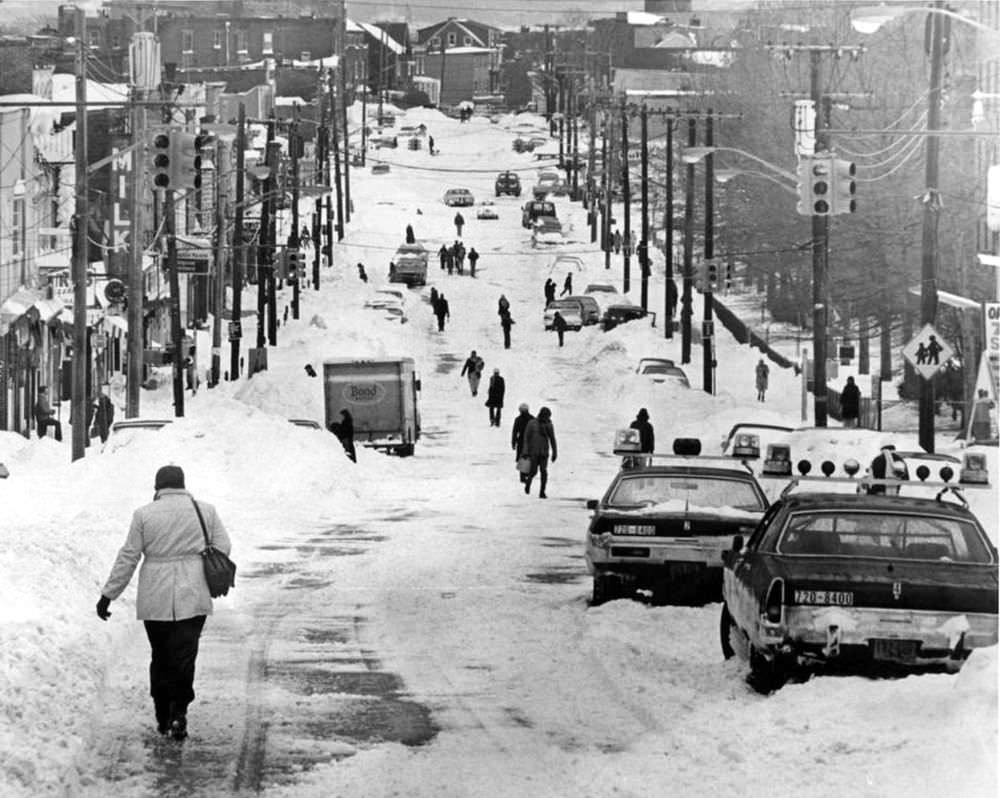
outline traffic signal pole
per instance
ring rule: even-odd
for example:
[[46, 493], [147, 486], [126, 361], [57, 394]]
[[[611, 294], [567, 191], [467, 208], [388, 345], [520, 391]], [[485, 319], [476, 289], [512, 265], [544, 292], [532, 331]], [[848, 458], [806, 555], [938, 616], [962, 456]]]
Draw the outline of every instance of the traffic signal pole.
[[[828, 256], [829, 223], [828, 216], [813, 213], [811, 217], [812, 233], [812, 258], [813, 272], [812, 291], [813, 313], [813, 365], [814, 427], [821, 428], [827, 426], [828, 401], [826, 367], [828, 310], [827, 306]], [[809, 51], [810, 57], [810, 93], [816, 111], [815, 122], [815, 153], [829, 151], [828, 116], [829, 105], [822, 95], [821, 76], [821, 50], [813, 49]]]
[[[703, 388], [706, 393], [715, 394], [714, 377], [715, 369], [714, 348], [713, 297], [714, 281], [708, 277], [713, 267], [714, 255], [714, 176], [713, 155], [710, 149], [705, 158], [706, 170], [704, 240], [704, 255], [706, 263], [706, 277], [703, 295], [704, 300], [702, 333], [703, 355]], [[714, 147], [713, 134], [713, 122], [711, 109], [708, 109], [705, 121], [705, 145], [709, 148]]]
[[164, 191], [164, 232], [167, 244], [167, 267], [170, 299], [169, 303], [172, 345], [173, 350], [172, 367], [174, 407], [175, 417], [184, 417], [184, 375], [183, 328], [181, 323], [179, 278], [177, 266], [175, 202], [173, 189], [169, 188]]
[[[695, 165], [693, 161], [686, 164], [683, 254], [683, 283], [681, 305], [682, 364], [688, 364], [691, 359], [692, 288], [693, 270], [692, 266], [693, 254], [693, 235], [695, 191]], [[688, 147], [696, 147], [696, 120], [691, 117], [688, 121]]]
[[84, 8], [77, 8], [75, 17], [76, 55], [75, 83], [76, 99], [75, 170], [75, 234], [76, 248], [72, 258], [73, 308], [71, 417], [74, 421], [72, 428], [72, 461], [84, 458], [88, 432], [86, 423], [88, 358], [86, 305], [87, 293], [89, 196], [87, 158], [87, 87], [86, 68], [87, 46], [86, 42]]
[[243, 243], [245, 170], [245, 128], [246, 120], [244, 103], [240, 103], [238, 110], [238, 122], [236, 140], [236, 182], [235, 213], [232, 252], [232, 301], [231, 324], [229, 333], [230, 347], [230, 366], [229, 375], [231, 382], [240, 378], [240, 346], [242, 334], [242, 300], [244, 252]]

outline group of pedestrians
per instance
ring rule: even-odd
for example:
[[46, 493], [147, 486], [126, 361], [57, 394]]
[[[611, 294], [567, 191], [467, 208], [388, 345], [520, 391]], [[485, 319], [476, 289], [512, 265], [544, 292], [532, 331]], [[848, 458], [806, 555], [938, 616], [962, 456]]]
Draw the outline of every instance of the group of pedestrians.
[[[102, 443], [107, 442], [115, 413], [115, 406], [112, 400], [104, 391], [103, 386], [98, 385], [94, 395], [87, 404], [86, 412], [87, 446], [90, 439], [99, 437]], [[48, 429], [52, 427], [56, 441], [62, 441], [62, 425], [51, 405], [47, 386], [39, 386], [33, 410], [38, 438], [45, 437]]]
[[519, 407], [519, 413], [513, 422], [511, 440], [511, 447], [514, 451], [520, 479], [526, 494], [530, 494], [531, 486], [535, 475], [539, 476], [539, 498], [543, 499], [547, 498], [548, 468], [549, 458], [554, 463], [557, 458], [557, 444], [550, 410], [547, 406], [540, 409], [537, 417], [531, 415], [528, 403], [521, 403]]
[[466, 258], [468, 260], [471, 276], [476, 277], [476, 269], [480, 256], [473, 246], [467, 251], [462, 241], [455, 240], [451, 247], [443, 243], [438, 251], [440, 266], [442, 270], [446, 270], [450, 276], [456, 269], [459, 275], [463, 275]]

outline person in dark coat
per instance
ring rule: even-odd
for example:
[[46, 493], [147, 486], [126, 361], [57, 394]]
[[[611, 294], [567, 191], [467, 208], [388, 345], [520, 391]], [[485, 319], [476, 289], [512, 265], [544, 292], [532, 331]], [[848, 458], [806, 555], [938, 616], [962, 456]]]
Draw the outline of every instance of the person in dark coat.
[[550, 455], [553, 463], [557, 460], [557, 449], [550, 409], [543, 406], [539, 411], [538, 417], [529, 421], [525, 426], [523, 450], [531, 459], [532, 468], [527, 477], [524, 489], [526, 494], [530, 493], [531, 483], [536, 474], [540, 475], [539, 498], [547, 498], [545, 491], [548, 479], [547, 467]]
[[511, 326], [516, 322], [513, 322], [510, 312], [508, 311], [501, 315], [500, 323], [502, 328], [504, 341], [504, 348], [509, 349], [511, 345], [511, 336], [510, 338]]
[[572, 279], [572, 272], [569, 272], [564, 280], [563, 289], [559, 296], [572, 295], [573, 290]]
[[39, 438], [45, 437], [46, 431], [49, 426], [54, 427], [55, 440], [62, 441], [62, 431], [61, 422], [54, 418], [56, 412], [51, 407], [48, 396], [48, 391], [46, 386], [39, 386], [38, 391], [37, 398], [33, 408], [36, 424], [37, 433]]
[[504, 294], [501, 294], [498, 303], [498, 315], [502, 317], [504, 315], [509, 312], [510, 305], [509, 301]]
[[638, 412], [635, 420], [630, 423], [630, 428], [638, 431], [640, 438], [640, 453], [653, 453], [655, 449], [655, 440], [653, 427], [649, 421], [649, 416], [646, 408], [641, 408]]
[[667, 310], [669, 318], [673, 319], [675, 315], [678, 297], [678, 290], [674, 279], [666, 280], [666, 298]]
[[114, 419], [115, 408], [111, 399], [103, 391], [103, 386], [98, 386], [96, 395], [93, 401], [93, 417], [92, 432], [99, 436], [102, 443], [106, 442], [108, 438], [110, 429]]
[[454, 219], [454, 221], [457, 235], [460, 239], [462, 235], [462, 229], [465, 222], [464, 218], [460, 212], [456, 212]]
[[437, 306], [433, 309], [438, 322], [438, 331], [444, 331], [445, 327], [445, 320], [450, 318], [450, 311], [448, 302], [443, 293], [438, 296]]
[[480, 256], [473, 246], [468, 253], [468, 258], [470, 266], [470, 275], [475, 278], [476, 270], [476, 266]]
[[365, 268], [363, 264], [359, 262], [357, 265], [358, 274], [359, 278], [363, 283], [367, 283], [368, 280]]
[[500, 374], [499, 368], [495, 368], [488, 384], [487, 399], [485, 403], [489, 410], [490, 425], [499, 427], [501, 423], [501, 418], [505, 392], [505, 380]]
[[765, 394], [768, 387], [769, 368], [762, 357], [755, 368], [755, 385], [757, 393], [757, 400], [762, 402], [765, 401]]
[[438, 252], [440, 262], [440, 266], [443, 271], [446, 267], [450, 257], [450, 253], [448, 247], [444, 244], [442, 244]]
[[485, 365], [483, 359], [477, 354], [476, 350], [472, 350], [464, 364], [460, 376], [467, 376], [472, 397], [478, 394], [478, 388]]
[[352, 462], [356, 462], [356, 452], [354, 440], [354, 436], [353, 417], [347, 409], [340, 410], [341, 420], [340, 422], [333, 421], [329, 423], [328, 427], [331, 432], [338, 437], [348, 456]]
[[564, 334], [567, 328], [567, 324], [560, 312], [556, 311], [553, 317], [553, 328], [557, 333], [560, 348], [564, 343]]
[[436, 307], [439, 297], [438, 293], [437, 288], [432, 286], [430, 290], [429, 300], [433, 312]]
[[555, 299], [556, 289], [556, 283], [551, 278], [547, 278], [544, 289], [546, 308]]
[[405, 234], [405, 242], [409, 244], [415, 243], [415, 236], [413, 228], [411, 224], [407, 224]]
[[[512, 425], [511, 440], [511, 447], [515, 452], [515, 462], [519, 461], [523, 453], [524, 436], [524, 432], [527, 425], [534, 417], [530, 412], [528, 403], [521, 403], [518, 408], [519, 412]], [[519, 472], [520, 483], [525, 483], [528, 477], [526, 473]]]
[[231, 542], [214, 506], [203, 501], [196, 502], [185, 488], [184, 471], [177, 465], [165, 465], [156, 472], [153, 501], [135, 510], [125, 542], [118, 553], [96, 607], [97, 616], [105, 622], [110, 616], [109, 606], [127, 587], [141, 559], [135, 605], [137, 619], [143, 621], [151, 649], [149, 673], [157, 730], [179, 741], [187, 737], [187, 708], [194, 698], [193, 684], [200, 637], [208, 614], [212, 613], [213, 606], [201, 556], [207, 535], [212, 546], [229, 555]]
[[860, 391], [854, 380], [853, 376], [848, 376], [846, 383], [841, 393], [841, 415], [843, 426], [853, 428], [858, 427], [860, 411]]
[[[905, 480], [909, 479], [908, 469], [903, 458], [896, 453], [894, 444], [886, 442], [882, 445], [880, 452], [872, 461], [869, 467], [869, 475], [876, 479], [890, 479]], [[899, 486], [879, 485], [871, 485], [867, 488], [869, 494], [895, 495], [899, 493]]]
[[613, 234], [612, 240], [615, 254], [619, 254], [621, 250], [622, 242], [622, 236], [620, 231], [616, 229]]

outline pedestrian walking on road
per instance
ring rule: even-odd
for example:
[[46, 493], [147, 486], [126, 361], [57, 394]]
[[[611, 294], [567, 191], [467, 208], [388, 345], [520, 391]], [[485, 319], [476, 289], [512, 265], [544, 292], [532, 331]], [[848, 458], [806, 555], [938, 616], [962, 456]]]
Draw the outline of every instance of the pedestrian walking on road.
[[545, 299], [545, 305], [546, 307], [554, 301], [556, 292], [556, 283], [551, 278], [547, 278], [544, 289]]
[[307, 225], [303, 225], [301, 229], [299, 243], [302, 248], [309, 248], [311, 244], [311, 238], [310, 231]]
[[755, 382], [757, 394], [757, 400], [762, 402], [765, 401], [765, 394], [768, 387], [769, 368], [761, 357], [755, 369]]
[[456, 230], [457, 235], [460, 239], [462, 235], [462, 229], [465, 222], [464, 218], [460, 212], [456, 212], [454, 219], [454, 223]]
[[368, 283], [368, 280], [365, 268], [363, 264], [359, 262], [357, 265], [359, 279], [364, 283]]
[[470, 267], [470, 275], [475, 278], [476, 275], [476, 266], [480, 256], [473, 246], [469, 251], [468, 256]]
[[407, 224], [405, 234], [405, 242], [409, 244], [415, 243], [415, 236], [413, 228], [411, 224]]
[[483, 359], [479, 356], [475, 350], [472, 350], [463, 367], [460, 376], [467, 376], [470, 389], [472, 396], [477, 396], [478, 388], [485, 365]]
[[356, 462], [356, 452], [354, 438], [354, 431], [353, 418], [350, 412], [346, 409], [340, 410], [341, 422], [331, 421], [327, 427], [340, 441], [344, 448], [347, 455], [352, 462]]
[[504, 315], [509, 312], [510, 305], [509, 301], [504, 294], [501, 294], [498, 303], [498, 315], [502, 317]]
[[540, 475], [539, 492], [539, 498], [547, 498], [546, 491], [548, 476], [547, 467], [550, 455], [553, 463], [557, 460], [557, 448], [553, 425], [551, 419], [551, 410], [547, 407], [543, 407], [539, 410], [538, 417], [529, 421], [525, 426], [523, 450], [531, 459], [531, 469], [525, 482], [524, 492], [530, 494], [531, 483], [536, 474]]
[[429, 300], [432, 310], [436, 307], [439, 297], [436, 287], [432, 286], [430, 290]]
[[504, 349], [510, 349], [511, 343], [511, 336], [510, 338], [511, 327], [514, 323], [511, 316], [510, 311], [505, 311], [500, 318], [500, 323], [503, 331]]
[[440, 262], [440, 266], [443, 271], [445, 269], [450, 256], [449, 248], [444, 244], [442, 244], [438, 252]]
[[501, 425], [501, 417], [504, 400], [505, 390], [505, 380], [500, 374], [500, 370], [495, 368], [488, 384], [488, 388], [486, 404], [489, 410], [489, 415], [490, 425], [498, 427]]
[[438, 322], [438, 331], [444, 331], [445, 327], [445, 320], [450, 318], [450, 311], [448, 302], [443, 293], [439, 294], [437, 303], [433, 310]]
[[214, 507], [206, 502], [197, 502], [185, 488], [184, 472], [178, 465], [167, 465], [156, 471], [154, 500], [134, 512], [127, 537], [117, 556], [96, 608], [98, 617], [105, 621], [110, 617], [109, 605], [126, 589], [142, 557], [136, 600], [136, 619], [143, 621], [152, 652], [149, 673], [157, 730], [180, 741], [187, 736], [187, 708], [195, 697], [193, 684], [199, 641], [207, 616], [212, 613], [212, 600], [205, 577], [201, 553], [206, 548], [205, 535], [214, 547], [228, 554], [231, 547], [230, 539]]
[[455, 240], [453, 247], [453, 256], [457, 270], [460, 275], [463, 273], [464, 264], [466, 252], [464, 245], [461, 241]]
[[553, 318], [553, 328], [557, 333], [560, 348], [564, 343], [564, 334], [567, 328], [566, 321], [559, 311], [555, 311]]
[[428, 144], [429, 154], [432, 156], [436, 154], [435, 147], [435, 142], [433, 136], [428, 136]]
[[572, 272], [568, 272], [566, 277], [564, 281], [562, 292], [560, 293], [560, 297], [567, 295], [571, 295], [573, 291], [573, 287]]
[[612, 240], [615, 254], [620, 254], [622, 243], [622, 236], [619, 230], [616, 229], [613, 234]]
[[[528, 403], [521, 403], [518, 408], [519, 412], [512, 425], [511, 440], [511, 447], [515, 452], [515, 462], [517, 463], [524, 452], [524, 433], [527, 425], [534, 417], [530, 412]], [[526, 482], [528, 478], [528, 474], [519, 470], [519, 477], [522, 484]]]
[[638, 412], [635, 420], [630, 423], [630, 428], [638, 431], [640, 439], [640, 453], [653, 453], [655, 449], [655, 442], [654, 429], [652, 425], [649, 421], [649, 416], [646, 408], [641, 408]]
[[108, 395], [104, 393], [103, 386], [98, 386], [96, 395], [93, 401], [93, 418], [90, 438], [99, 436], [102, 443], [107, 441], [110, 429], [113, 422], [115, 410], [114, 404]]
[[856, 384], [853, 376], [848, 376], [840, 397], [841, 413], [842, 424], [846, 427], [855, 428], [859, 425], [860, 405], [860, 390]]

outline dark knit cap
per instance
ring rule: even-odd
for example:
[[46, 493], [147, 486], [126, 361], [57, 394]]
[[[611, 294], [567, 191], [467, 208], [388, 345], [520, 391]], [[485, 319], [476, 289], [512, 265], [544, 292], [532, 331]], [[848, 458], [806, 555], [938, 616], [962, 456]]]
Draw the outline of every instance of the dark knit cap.
[[173, 465], [167, 465], [162, 467], [157, 471], [155, 479], [154, 488], [156, 490], [171, 488], [177, 488], [181, 489], [185, 488], [185, 483], [184, 472], [179, 466]]

